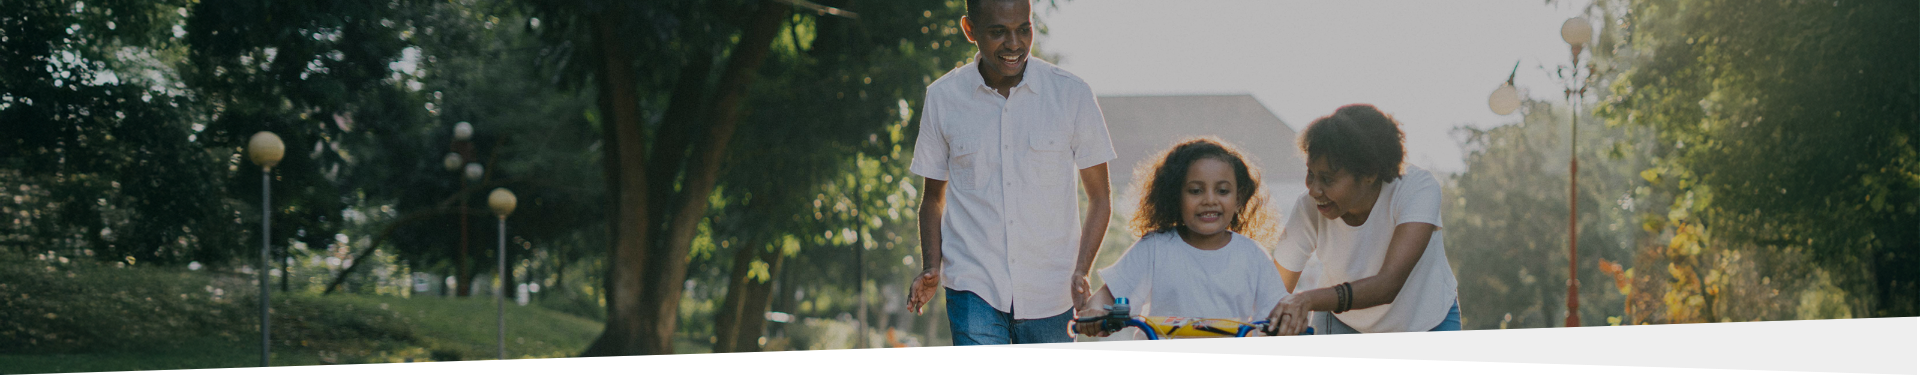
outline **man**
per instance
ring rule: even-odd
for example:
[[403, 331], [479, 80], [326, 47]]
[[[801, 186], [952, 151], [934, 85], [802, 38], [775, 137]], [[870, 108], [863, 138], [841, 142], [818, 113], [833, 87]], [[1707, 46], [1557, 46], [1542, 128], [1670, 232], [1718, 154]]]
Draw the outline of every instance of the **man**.
[[[961, 28], [979, 50], [973, 62], [953, 70], [928, 86], [911, 171], [924, 177], [923, 200], [919, 213], [924, 270], [910, 286], [909, 308], [917, 314], [943, 285], [955, 345], [1064, 342], [1073, 340], [1068, 328], [1075, 313], [1091, 292], [1087, 275], [1105, 234], [1111, 211], [1107, 162], [1115, 157], [1109, 134], [1090, 87], [1079, 78], [1051, 64], [1030, 57], [1034, 25], [1027, 0], [969, 0]], [[1076, 173], [1091, 203], [1081, 227], [1074, 184]]]

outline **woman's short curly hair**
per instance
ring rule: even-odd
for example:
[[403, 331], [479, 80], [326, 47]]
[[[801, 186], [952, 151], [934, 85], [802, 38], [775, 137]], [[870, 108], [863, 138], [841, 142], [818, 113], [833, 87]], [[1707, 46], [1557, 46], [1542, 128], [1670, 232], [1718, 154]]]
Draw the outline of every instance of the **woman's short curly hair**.
[[1141, 192], [1139, 207], [1131, 219], [1129, 227], [1133, 235], [1139, 238], [1151, 233], [1175, 229], [1185, 224], [1181, 218], [1182, 192], [1191, 165], [1198, 160], [1211, 159], [1222, 161], [1233, 167], [1236, 181], [1237, 199], [1241, 208], [1228, 224], [1228, 230], [1259, 241], [1265, 241], [1272, 230], [1270, 223], [1272, 219], [1266, 208], [1266, 193], [1261, 186], [1260, 171], [1247, 155], [1227, 142], [1214, 137], [1198, 137], [1184, 140], [1162, 153], [1160, 157], [1142, 163], [1136, 168], [1131, 190]]
[[1382, 184], [1393, 181], [1404, 174], [1405, 138], [1397, 120], [1369, 104], [1350, 104], [1339, 108], [1332, 114], [1315, 119], [1298, 137], [1298, 145], [1309, 163], [1318, 158], [1325, 157], [1332, 169], [1349, 171], [1357, 178], [1374, 177]]

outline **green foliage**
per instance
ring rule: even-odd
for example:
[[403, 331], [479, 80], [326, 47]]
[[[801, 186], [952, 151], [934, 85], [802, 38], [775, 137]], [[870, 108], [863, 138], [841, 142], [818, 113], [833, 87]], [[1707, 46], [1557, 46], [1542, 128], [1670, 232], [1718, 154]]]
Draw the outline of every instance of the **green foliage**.
[[[414, 26], [411, 2], [339, 0], [303, 2], [204, 1], [191, 4], [183, 30], [188, 51], [186, 61], [177, 69], [206, 109], [201, 118], [206, 124], [201, 139], [211, 147], [227, 148], [229, 155], [237, 155], [249, 136], [259, 131], [273, 131], [286, 142], [287, 155], [273, 170], [272, 204], [276, 213], [271, 238], [284, 238], [306, 243], [312, 248], [325, 248], [344, 225], [343, 210], [366, 198], [351, 183], [369, 183], [360, 175], [378, 176], [385, 165], [357, 160], [383, 149], [373, 140], [402, 134], [422, 122], [417, 96], [404, 91], [390, 67], [409, 43], [405, 38]], [[236, 160], [230, 161], [225, 185], [231, 196], [258, 209], [259, 168]], [[246, 216], [256, 224], [259, 217]]]
[[[1672, 228], [1698, 228], [1706, 245], [1719, 241], [1781, 263], [1804, 263], [1833, 275], [1833, 283], [1853, 297], [1853, 316], [1911, 316], [1920, 309], [1920, 234], [1911, 226], [1920, 216], [1920, 154], [1915, 154], [1914, 130], [1920, 123], [1920, 68], [1912, 57], [1920, 53], [1920, 34], [1894, 31], [1914, 29], [1916, 4], [1910, 1], [1804, 2], [1734, 2], [1711, 0], [1650, 0], [1633, 2], [1628, 23], [1634, 66], [1611, 85], [1612, 99], [1597, 111], [1611, 123], [1654, 130], [1660, 142], [1650, 151], [1659, 161], [1642, 176], [1678, 196], [1670, 212], [1650, 220]], [[1700, 245], [1676, 246], [1677, 256], [1695, 256]]]
[[[861, 15], [858, 21], [804, 14], [793, 16], [785, 26], [752, 92], [751, 110], [726, 159], [709, 234], [698, 241], [713, 251], [707, 254], [696, 244], [691, 275], [696, 285], [711, 288], [711, 298], [720, 298], [732, 258], [775, 250], [791, 257], [779, 272], [764, 275], [782, 283], [771, 309], [808, 317], [833, 318], [843, 314], [856, 315], [860, 297], [866, 296], [875, 333], [887, 327], [915, 328], [942, 322], [934, 313], [915, 317], [904, 311], [904, 284], [920, 268], [917, 218], [920, 179], [908, 170], [925, 85], [970, 57], [974, 51], [957, 29], [962, 4], [943, 1], [897, 2], [863, 2], [849, 9]], [[684, 315], [681, 333], [698, 339], [702, 315]], [[757, 260], [748, 267], [766, 267]]]
[[216, 197], [224, 194], [220, 168], [224, 156], [205, 152], [192, 118], [195, 101], [168, 68], [182, 59], [182, 44], [167, 31], [182, 20], [180, 2], [158, 1], [34, 1], [7, 1], [0, 11], [0, 65], [9, 67], [0, 71], [0, 131], [8, 138], [0, 143], [0, 227], [0, 243], [20, 248], [57, 251], [66, 256], [113, 260], [177, 263], [223, 260], [234, 255], [237, 236], [228, 224], [235, 216], [219, 201], [177, 200], [177, 196]]
[[[249, 366], [258, 364], [257, 287], [252, 276], [166, 268], [113, 266], [79, 259], [0, 262], [0, 340], [0, 360], [11, 372], [110, 371]], [[493, 358], [495, 353], [494, 310], [492, 300], [347, 296], [319, 296], [311, 293], [273, 294], [274, 364], [283, 365], [389, 362]], [[568, 356], [585, 347], [600, 328], [597, 322], [541, 308], [508, 305], [510, 357], [537, 358]]]
[[[1556, 111], [1552, 102], [1526, 101], [1523, 122], [1483, 130], [1464, 126], [1453, 131], [1466, 145], [1468, 171], [1450, 177], [1445, 194], [1446, 248], [1458, 282], [1462, 306], [1475, 306], [1461, 312], [1467, 329], [1554, 327], [1564, 325], [1568, 257], [1567, 138], [1569, 114], [1563, 107]], [[1661, 198], [1647, 195], [1644, 185], [1626, 177], [1648, 160], [1631, 153], [1616, 154], [1592, 144], [1615, 144], [1619, 147], [1643, 146], [1647, 142], [1621, 130], [1603, 127], [1591, 118], [1583, 118], [1580, 129], [1579, 244], [1581, 287], [1581, 316], [1583, 324], [1598, 324], [1607, 316], [1620, 316], [1619, 298], [1597, 265], [1609, 259], [1630, 260], [1646, 235], [1637, 224], [1638, 213]]]
[[[402, 135], [381, 138], [366, 162], [380, 164], [379, 174], [350, 184], [393, 205], [399, 216], [431, 215], [416, 222], [383, 221], [379, 226], [395, 225], [393, 243], [402, 261], [416, 271], [458, 274], [461, 213], [442, 209], [466, 209], [468, 222], [466, 255], [471, 271], [487, 274], [496, 260], [497, 221], [486, 206], [486, 195], [496, 186], [510, 189], [520, 202], [509, 220], [509, 261], [542, 258], [544, 267], [556, 262], [573, 262], [588, 254], [601, 254], [605, 247], [593, 245], [603, 236], [606, 197], [597, 144], [601, 135], [589, 120], [590, 97], [554, 86], [538, 63], [544, 50], [532, 33], [527, 18], [502, 2], [451, 2], [420, 5], [407, 53], [419, 68], [407, 73], [406, 92], [420, 98], [422, 118]], [[478, 183], [462, 183], [461, 172], [445, 170], [441, 160], [451, 151], [452, 131], [455, 122], [468, 122], [474, 127], [472, 155], [487, 171]]]

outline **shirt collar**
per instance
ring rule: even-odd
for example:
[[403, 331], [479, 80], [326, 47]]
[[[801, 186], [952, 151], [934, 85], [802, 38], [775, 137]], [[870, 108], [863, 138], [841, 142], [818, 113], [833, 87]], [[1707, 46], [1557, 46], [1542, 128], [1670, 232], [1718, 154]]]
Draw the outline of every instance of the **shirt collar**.
[[[1009, 92], [1025, 89], [1031, 93], [1036, 93], [1043, 86], [1040, 65], [1050, 65], [1050, 63], [1030, 55], [1026, 66], [1023, 72], [1023, 78], [1019, 84], [1012, 88]], [[983, 76], [979, 72], [980, 56], [977, 52], [972, 62], [966, 65], [967, 75], [976, 87], [985, 91], [998, 93], [992, 87], [987, 85]]]

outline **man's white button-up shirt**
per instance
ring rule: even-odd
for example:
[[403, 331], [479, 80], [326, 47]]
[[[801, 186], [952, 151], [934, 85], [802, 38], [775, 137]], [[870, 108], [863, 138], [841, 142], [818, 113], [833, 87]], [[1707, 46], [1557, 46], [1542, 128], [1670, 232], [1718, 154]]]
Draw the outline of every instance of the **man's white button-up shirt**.
[[953, 69], [928, 87], [910, 171], [926, 178], [947, 181], [944, 215], [941, 219], [943, 283], [949, 288], [976, 293], [997, 310], [1013, 313], [1015, 319], [1047, 318], [1071, 309], [1070, 278], [1078, 252], [1081, 212], [1078, 206], [1078, 170], [1102, 164], [1116, 157], [1105, 122], [1090, 87], [1083, 80], [1041, 59], [1030, 58], [1021, 82], [1004, 97], [986, 84], [975, 62]]

